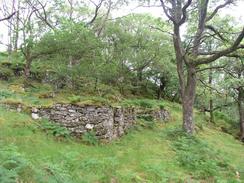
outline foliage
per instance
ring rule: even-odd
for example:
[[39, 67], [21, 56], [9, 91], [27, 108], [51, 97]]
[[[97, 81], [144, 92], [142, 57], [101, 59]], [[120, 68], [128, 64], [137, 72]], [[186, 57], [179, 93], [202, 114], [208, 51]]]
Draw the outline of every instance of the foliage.
[[11, 69], [3, 67], [0, 67], [0, 79], [7, 80], [11, 79], [14, 75], [13, 71]]
[[83, 136], [82, 134], [82, 141], [90, 145], [98, 145], [99, 142], [97, 136], [96, 138], [96, 133], [93, 131], [87, 131], [89, 132], [85, 132]]
[[68, 98], [71, 104], [72, 103], [74, 103], [72, 104], [77, 103], [81, 101], [81, 97], [80, 96], [76, 96], [74, 95]]
[[[16, 146], [12, 145], [4, 146], [1, 144], [0, 145], [0, 182], [7, 183], [13, 183], [17, 181], [15, 180], [21, 180], [20, 176], [21, 177], [32, 176], [32, 168], [30, 164], [17, 150]], [[27, 175], [25, 174], [28, 173]]]
[[[188, 180], [196, 181], [206, 181], [211, 182], [211, 179], [199, 178], [208, 171], [202, 172], [196, 167], [198, 177], [196, 177], [192, 180], [192, 175], [195, 171], [191, 168], [197, 165], [194, 163], [187, 168], [181, 164], [185, 159], [180, 156], [181, 151], [187, 157], [193, 154], [195, 158], [199, 157], [205, 164], [204, 169], [208, 164], [210, 156], [213, 156], [214, 163], [221, 162], [231, 164], [235, 169], [231, 168], [227, 173], [225, 167], [221, 168], [217, 165], [217, 171], [216, 181], [230, 182], [236, 171], [240, 172], [242, 182], [243, 178], [242, 170], [243, 166], [243, 145], [239, 142], [229, 135], [215, 129], [209, 129], [204, 122], [204, 130], [197, 134], [197, 139], [201, 138], [200, 145], [207, 142], [207, 148], [204, 144], [204, 152], [201, 157], [201, 148], [196, 144], [195, 140], [181, 139], [184, 134], [182, 130], [178, 132], [174, 129], [180, 129], [178, 126], [180, 122], [180, 111], [179, 104], [173, 103], [167, 103], [167, 106], [171, 106], [172, 119], [166, 124], [156, 124], [156, 128], [141, 128], [138, 132], [137, 130], [131, 131], [119, 140], [107, 144], [103, 144], [92, 146], [88, 146], [78, 141], [57, 141], [49, 131], [48, 136], [36, 127], [35, 123], [30, 119], [29, 115], [23, 113], [19, 113], [0, 108], [0, 125], [1, 129], [0, 138], [5, 144], [13, 144], [18, 147], [18, 151], [24, 159], [30, 163], [31, 169], [28, 168], [17, 178], [26, 182], [60, 182], [60, 181], [77, 183], [82, 182], [102, 182], [117, 181], [122, 183], [131, 182], [141, 182], [145, 181], [150, 182], [183, 182]], [[187, 152], [184, 147], [193, 143], [194, 148]], [[175, 142], [186, 144], [183, 148]], [[223, 154], [228, 161], [223, 160]], [[206, 161], [202, 160], [203, 157], [207, 157]], [[205, 154], [210, 152], [209, 156]], [[3, 158], [0, 158], [1, 163]], [[196, 148], [199, 148], [197, 152]]]
[[129, 99], [122, 101], [122, 105], [129, 107], [138, 107], [147, 108], [149, 109], [154, 108], [158, 105], [159, 101], [155, 101], [147, 99]]
[[66, 128], [61, 126], [56, 123], [53, 123], [47, 120], [42, 120], [40, 123], [40, 128], [49, 134], [51, 134], [56, 137], [61, 137], [66, 138], [70, 137], [70, 133]]
[[137, 121], [137, 125], [139, 125], [144, 128], [151, 129], [155, 128], [156, 127], [156, 123], [152, 118], [151, 116], [141, 116], [137, 117], [139, 118]]
[[5, 99], [10, 97], [13, 96], [13, 93], [7, 90], [0, 90], [0, 99]]
[[234, 178], [233, 174], [229, 174], [228, 172], [234, 172], [233, 168], [230, 164], [224, 157], [224, 155], [217, 151], [213, 148], [206, 142], [194, 136], [189, 135], [180, 129], [175, 128], [171, 129], [167, 132], [168, 139], [173, 140], [172, 147], [176, 153], [177, 160], [179, 163], [179, 165], [192, 172], [193, 172], [193, 177], [199, 179], [213, 179], [217, 180], [217, 177], [221, 174], [219, 173], [223, 171], [227, 173], [227, 176]]
[[[172, 23], [148, 14], [131, 14], [127, 16], [114, 18], [111, 12], [130, 2], [125, 0], [73, 1], [57, 0], [44, 2], [32, 0], [19, 0], [21, 1], [3, 2], [3, 15], [11, 14], [6, 10], [19, 10], [8, 21], [8, 52], [0, 53], [0, 102], [16, 107], [20, 105], [24, 108], [23, 113], [0, 108], [0, 182], [130, 182], [234, 182], [243, 181], [243, 145], [228, 134], [236, 136], [239, 126], [237, 122], [239, 118], [237, 102], [244, 103], [237, 97], [243, 87], [243, 53], [241, 49], [230, 55], [226, 54], [236, 49], [238, 45], [232, 44], [239, 32], [238, 23], [230, 16], [222, 18], [214, 9], [218, 5], [218, 0], [191, 2], [188, 7], [185, 1], [177, 1], [176, 7], [173, 1], [164, 0], [170, 19], [177, 19], [181, 16], [183, 22], [176, 20]], [[89, 131], [82, 136], [82, 142], [77, 140], [61, 141], [70, 137], [70, 132], [58, 124], [45, 120], [35, 123], [26, 113], [34, 106], [50, 106], [56, 103], [70, 103], [78, 105], [115, 106], [129, 107], [149, 111], [167, 108], [173, 114], [169, 124], [156, 123], [150, 115], [138, 115], [136, 130], [130, 130], [122, 139], [106, 144], [100, 144], [94, 131]], [[178, 128], [182, 110], [179, 103], [188, 104], [194, 103], [197, 134], [190, 136]], [[210, 101], [213, 101], [215, 124], [208, 124]], [[178, 29], [184, 21], [188, 22], [186, 34], [178, 34]], [[195, 103], [188, 99], [194, 98], [195, 80], [202, 82], [197, 86]], [[181, 40], [172, 42], [171, 33], [172, 26], [174, 26], [174, 38]], [[204, 18], [201, 31], [197, 28], [202, 22], [195, 23]], [[236, 171], [241, 173], [240, 178], [234, 176]], [[227, 55], [227, 57], [216, 60], [220, 55]], [[232, 2], [228, 0], [220, 9]], [[208, 67], [221, 67], [221, 69], [209, 69]], [[147, 0], [139, 0], [142, 4], [146, 2], [151, 3]], [[180, 102], [171, 103], [166, 100]], [[174, 48], [178, 49], [175, 56]], [[226, 49], [226, 53], [219, 51]], [[30, 68], [30, 75], [26, 74]], [[209, 12], [213, 12], [213, 18]]]

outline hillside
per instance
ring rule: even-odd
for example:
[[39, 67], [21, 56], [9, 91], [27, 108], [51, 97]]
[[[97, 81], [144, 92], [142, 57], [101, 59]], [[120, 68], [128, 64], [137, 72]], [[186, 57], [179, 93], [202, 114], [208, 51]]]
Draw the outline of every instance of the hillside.
[[244, 2], [236, 0], [64, 0], [0, 0], [0, 179], [0, 183], [239, 183], [244, 182], [244, 25]]
[[[0, 182], [77, 182], [171, 182], [240, 182], [244, 181], [244, 161], [243, 144], [228, 134], [222, 132], [220, 128], [207, 123], [204, 115], [196, 111], [197, 131], [196, 136], [189, 136], [183, 133], [181, 129], [181, 109], [179, 104], [163, 101], [140, 99], [151, 105], [157, 105], [158, 102], [171, 112], [171, 117], [169, 121], [165, 123], [161, 123], [144, 121], [139, 121], [135, 127], [129, 130], [127, 134], [120, 139], [107, 143], [97, 142], [93, 135], [84, 137], [83, 140], [76, 139], [68, 135], [63, 137], [61, 131], [59, 136], [54, 136], [53, 130], [60, 130], [59, 127], [48, 128], [48, 125], [40, 125], [44, 121], [33, 121], [27, 112], [18, 112], [11, 110], [7, 110], [3, 105], [0, 109], [0, 163]], [[43, 99], [37, 96], [49, 86], [42, 86], [35, 83], [26, 91], [21, 91], [19, 84], [1, 81], [1, 101], [8, 102], [23, 102], [27, 105], [49, 105], [62, 95], [53, 98]], [[136, 99], [127, 99], [125, 103], [135, 103]], [[87, 102], [88, 97], [80, 99]], [[218, 120], [223, 124], [223, 120]]]

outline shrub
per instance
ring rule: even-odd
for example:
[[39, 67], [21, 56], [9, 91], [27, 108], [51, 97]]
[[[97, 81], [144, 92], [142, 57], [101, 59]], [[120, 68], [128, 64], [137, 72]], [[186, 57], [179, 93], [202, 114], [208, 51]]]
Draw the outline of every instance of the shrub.
[[74, 95], [70, 97], [68, 97], [69, 102], [73, 104], [77, 103], [81, 101], [81, 97], [79, 96]]
[[3, 67], [0, 67], [0, 79], [7, 80], [11, 79], [14, 75], [13, 71], [11, 69]]
[[32, 168], [27, 160], [19, 153], [18, 154], [17, 148], [13, 145], [4, 146], [0, 144], [0, 182], [7, 183], [12, 183], [16, 182], [17, 179], [22, 180], [26, 179], [24, 178], [28, 179], [31, 177], [33, 172]]
[[94, 131], [90, 131], [83, 134], [85, 135], [82, 136], [82, 140], [86, 143], [90, 145], [98, 145], [98, 137], [97, 139], [96, 134]]
[[153, 108], [153, 103], [151, 101], [147, 100], [140, 100], [138, 101], [139, 105], [140, 106], [144, 108]]
[[155, 103], [151, 100], [143, 99], [134, 99], [132, 100], [126, 100], [122, 102], [122, 105], [126, 106], [129, 107], [127, 106], [134, 107], [138, 107], [147, 108], [151, 108], [155, 107]]
[[41, 99], [54, 98], [55, 94], [52, 92], [43, 92], [39, 94], [38, 97], [39, 98]]
[[36, 172], [37, 175], [34, 177], [36, 177], [36, 181], [34, 182], [46, 183], [44, 182], [59, 183], [63, 182], [68, 183], [73, 183], [71, 175], [70, 175], [64, 167], [60, 164], [48, 163], [46, 163], [42, 165], [42, 169], [38, 169]]
[[[81, 169], [83, 173], [84, 171], [84, 175], [83, 179], [88, 181], [84, 181], [86, 182], [100, 182], [102, 183], [113, 182], [115, 181], [111, 181], [117, 173], [116, 170], [118, 169], [119, 163], [118, 159], [115, 157], [101, 157], [97, 158], [95, 157], [91, 157], [93, 158], [85, 159], [81, 160], [79, 163], [79, 169]], [[96, 178], [96, 179], [93, 178], [97, 177]]]
[[19, 76], [23, 74], [24, 70], [25, 63], [23, 62], [13, 62], [10, 67], [11, 70], [12, 68], [12, 70], [16, 76]]
[[222, 112], [217, 111], [215, 112], [214, 113], [215, 117], [218, 119], [224, 120], [226, 122], [232, 124], [234, 123], [234, 120], [231, 118], [229, 118], [231, 117], [226, 114]]
[[10, 97], [14, 94], [13, 93], [7, 90], [0, 90], [0, 99], [5, 99]]
[[138, 119], [137, 124], [144, 128], [153, 129], [156, 125], [155, 121], [154, 121], [152, 116], [150, 115], [141, 115], [137, 117]]
[[228, 172], [234, 172], [233, 168], [230, 166], [222, 154], [214, 149], [214, 148], [209, 146], [208, 143], [194, 136], [186, 134], [184, 131], [177, 128], [170, 130], [166, 132], [167, 136], [172, 142], [172, 147], [176, 153], [176, 159], [179, 164], [183, 167], [189, 171], [193, 173], [194, 178], [203, 179], [205, 180], [215, 178], [222, 172], [230, 173]]
[[146, 176], [151, 178], [149, 179], [154, 181], [152, 182], [183, 182], [183, 180], [179, 179], [180, 178], [175, 175], [177, 174], [173, 174], [166, 171], [164, 165], [160, 164], [148, 164], [142, 163], [143, 168], [148, 175]]
[[56, 137], [61, 137], [66, 138], [70, 137], [70, 130], [69, 132], [66, 128], [59, 125], [55, 123], [50, 122], [47, 120], [42, 120], [40, 124], [40, 128], [45, 131], [49, 134], [51, 134]]

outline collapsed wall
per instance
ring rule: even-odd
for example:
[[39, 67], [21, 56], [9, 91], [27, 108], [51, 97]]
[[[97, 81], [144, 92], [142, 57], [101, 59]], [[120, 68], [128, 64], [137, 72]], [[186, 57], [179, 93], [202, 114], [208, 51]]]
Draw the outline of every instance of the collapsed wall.
[[72, 134], [76, 136], [80, 136], [86, 132], [92, 130], [96, 133], [96, 136], [100, 139], [105, 139], [110, 140], [115, 139], [123, 135], [129, 128], [135, 124], [136, 119], [138, 115], [150, 115], [156, 120], [164, 121], [170, 116], [167, 110], [161, 109], [157, 111], [144, 112], [136, 110], [133, 108], [111, 107], [109, 106], [97, 106], [91, 105], [85, 106], [81, 106], [70, 104], [56, 104], [51, 107], [35, 109], [32, 114], [36, 114], [38, 117], [45, 118], [57, 123], [71, 131]]

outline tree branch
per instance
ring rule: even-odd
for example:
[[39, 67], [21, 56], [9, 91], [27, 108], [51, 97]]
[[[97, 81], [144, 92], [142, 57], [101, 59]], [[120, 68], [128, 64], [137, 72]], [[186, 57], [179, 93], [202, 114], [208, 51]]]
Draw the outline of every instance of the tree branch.
[[186, 11], [189, 6], [191, 5], [192, 1], [193, 0], [188, 0], [186, 4], [183, 6], [182, 11], [182, 17], [178, 24], [181, 25], [184, 23], [185, 23], [187, 16], [187, 11]]
[[173, 19], [172, 15], [171, 17], [168, 11], [169, 8], [165, 5], [164, 0], [160, 0], [161, 4], [161, 5], [163, 8], [165, 15], [175, 24], [176, 24], [176, 20], [174, 19]]
[[174, 34], [168, 31], [166, 31], [158, 27], [152, 26], [148, 26], [153, 29], [158, 30], [163, 33], [166, 33], [172, 36], [174, 35]]
[[195, 65], [207, 64], [212, 62], [223, 56], [225, 56], [231, 53], [240, 48], [243, 48], [244, 45], [239, 45], [241, 42], [244, 36], [244, 26], [241, 32], [234, 42], [232, 46], [221, 51], [216, 51], [215, 54], [212, 55], [208, 57], [202, 58], [198, 58], [195, 63]]
[[201, 42], [201, 38], [204, 31], [206, 19], [207, 13], [207, 9], [209, 1], [210, 0], [206, 0], [204, 1], [200, 1], [197, 3], [201, 3], [197, 5], [201, 7], [199, 7], [199, 13], [198, 26], [193, 43], [193, 48], [192, 53], [195, 55], [199, 54], [198, 53]]
[[3, 21], [11, 19], [16, 13], [17, 12], [14, 12], [8, 16], [4, 18], [2, 18], [1, 17], [0, 22]]
[[216, 34], [221, 40], [227, 42], [228, 40], [221, 35], [220, 32], [219, 32], [211, 25], [205, 25], [205, 28], [210, 30]]
[[217, 66], [209, 67], [196, 70], [196, 72], [201, 72], [206, 70], [215, 69], [221, 69], [226, 67], [227, 65], [226, 63], [225, 65]]
[[217, 6], [210, 16], [209, 15], [206, 19], [206, 22], [210, 21], [217, 13], [219, 10], [232, 3], [233, 3], [233, 0], [226, 0], [226, 2], [225, 3], [218, 6]]
[[98, 4], [97, 4], [94, 2], [90, 0], [89, 0], [91, 3], [95, 5], [95, 12], [93, 18], [86, 24], [88, 25], [92, 24], [96, 19], [98, 15], [98, 12], [101, 7], [103, 2], [104, 2], [104, 0], [100, 0]]
[[204, 86], [212, 90], [217, 92], [220, 96], [221, 95], [223, 94], [217, 90], [217, 89], [210, 86], [200, 79], [198, 79]]

